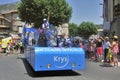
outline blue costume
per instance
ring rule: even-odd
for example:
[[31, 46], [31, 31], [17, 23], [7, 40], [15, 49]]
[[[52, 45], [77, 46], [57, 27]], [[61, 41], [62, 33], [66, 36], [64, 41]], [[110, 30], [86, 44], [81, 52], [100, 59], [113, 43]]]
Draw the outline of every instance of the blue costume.
[[42, 25], [43, 30], [44, 28], [49, 29], [49, 21], [45, 19], [43, 20], [44, 22]]
[[51, 27], [50, 29], [50, 25], [48, 21], [48, 20], [44, 19], [44, 23], [42, 25], [43, 30], [45, 30], [45, 34], [47, 41], [47, 45], [48, 47], [52, 47], [57, 46], [57, 44], [54, 38], [55, 38], [51, 30], [50, 31]]

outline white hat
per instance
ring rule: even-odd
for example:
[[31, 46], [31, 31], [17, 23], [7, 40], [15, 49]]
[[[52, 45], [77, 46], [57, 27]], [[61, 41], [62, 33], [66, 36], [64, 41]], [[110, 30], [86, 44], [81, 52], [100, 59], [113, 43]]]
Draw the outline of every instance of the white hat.
[[117, 39], [118, 39], [118, 36], [115, 36], [112, 38]]
[[109, 37], [105, 37], [105, 39], [109, 39]]
[[48, 19], [44, 18], [43, 21], [46, 21]]

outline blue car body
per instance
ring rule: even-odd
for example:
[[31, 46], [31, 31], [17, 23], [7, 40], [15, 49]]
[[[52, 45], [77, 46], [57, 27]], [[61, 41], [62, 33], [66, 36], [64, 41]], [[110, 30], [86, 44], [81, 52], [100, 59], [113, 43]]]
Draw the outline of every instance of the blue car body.
[[[81, 48], [77, 48], [71, 47], [67, 48], [61, 47], [62, 48], [58, 47], [39, 47], [37, 44], [37, 42], [38, 34], [37, 34], [35, 29], [33, 30], [32, 28], [31, 30], [27, 29], [28, 34], [29, 33], [33, 32], [31, 33], [34, 33], [34, 37], [33, 34], [31, 38], [30, 37], [29, 39], [30, 35], [26, 37], [28, 37], [27, 43], [24, 43], [25, 47], [24, 45], [24, 53], [25, 57], [28, 62], [32, 67], [35, 71], [46, 71], [61, 70], [81, 70], [85, 68], [85, 54], [83, 49]], [[33, 44], [31, 44], [31, 40], [34, 39], [35, 41], [35, 43]]]

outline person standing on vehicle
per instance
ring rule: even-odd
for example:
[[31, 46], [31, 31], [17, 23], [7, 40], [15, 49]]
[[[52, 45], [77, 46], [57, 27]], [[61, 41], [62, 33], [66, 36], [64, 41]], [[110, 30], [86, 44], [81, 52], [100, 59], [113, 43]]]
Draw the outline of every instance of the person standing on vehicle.
[[42, 28], [45, 29], [49, 29], [50, 23], [49, 24], [50, 16], [50, 12], [48, 12], [48, 15], [47, 20], [45, 17], [43, 20]]
[[49, 28], [49, 23], [47, 19], [45, 17], [43, 20], [42, 28], [50, 29]]
[[66, 41], [65, 36], [67, 34], [63, 33], [62, 34], [61, 39], [59, 43], [59, 47], [64, 47], [65, 41]]
[[46, 43], [48, 47], [53, 47], [57, 46], [57, 41], [56, 41], [54, 36], [51, 30], [51, 27], [49, 22], [50, 18], [50, 12], [48, 12], [47, 20], [45, 17], [43, 20], [42, 28], [45, 36], [46, 38]]

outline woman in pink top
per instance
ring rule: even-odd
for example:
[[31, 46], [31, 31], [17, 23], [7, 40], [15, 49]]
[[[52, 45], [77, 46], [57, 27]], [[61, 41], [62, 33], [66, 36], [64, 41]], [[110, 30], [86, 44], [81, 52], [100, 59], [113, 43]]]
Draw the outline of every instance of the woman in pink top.
[[118, 66], [118, 60], [117, 55], [119, 51], [118, 43], [117, 39], [118, 41], [118, 37], [116, 36], [114, 36], [112, 43], [112, 50], [113, 62], [115, 67]]

